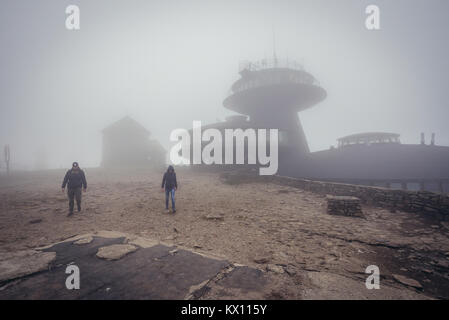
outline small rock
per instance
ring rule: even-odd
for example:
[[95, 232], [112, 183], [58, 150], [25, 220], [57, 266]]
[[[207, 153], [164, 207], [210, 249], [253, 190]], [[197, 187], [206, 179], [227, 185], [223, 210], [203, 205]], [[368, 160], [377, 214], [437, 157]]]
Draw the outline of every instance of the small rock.
[[393, 278], [400, 283], [405, 285], [408, 286], [413, 287], [418, 289], [422, 289], [422, 285], [417, 281], [413, 279], [408, 278], [404, 276], [400, 275], [393, 274]]
[[441, 259], [437, 261], [436, 264], [437, 266], [447, 269], [449, 268], [449, 261], [447, 260], [443, 260]]
[[270, 260], [269, 258], [265, 257], [259, 257], [255, 258], [252, 260], [256, 263], [261, 264], [265, 264], [269, 262]]
[[268, 270], [266, 271], [270, 271], [278, 274], [283, 274], [284, 272], [284, 271], [283, 267], [276, 265], [272, 264], [268, 264], [266, 269]]
[[203, 219], [210, 220], [224, 220], [224, 216], [220, 215], [214, 215], [210, 214], [210, 215], [203, 216]]
[[285, 268], [285, 272], [289, 275], [292, 276], [296, 275], [297, 272], [296, 271], [292, 266], [288, 266]]

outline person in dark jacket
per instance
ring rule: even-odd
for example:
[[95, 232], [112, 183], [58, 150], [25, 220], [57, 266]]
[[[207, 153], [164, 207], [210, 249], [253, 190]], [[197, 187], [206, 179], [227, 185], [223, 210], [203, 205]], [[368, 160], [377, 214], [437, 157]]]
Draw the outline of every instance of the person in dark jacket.
[[74, 205], [74, 199], [76, 199], [77, 207], [79, 213], [81, 210], [81, 190], [83, 187], [84, 193], [87, 189], [87, 183], [84, 172], [79, 168], [79, 164], [76, 162], [74, 162], [71, 169], [67, 171], [62, 184], [62, 192], [64, 192], [67, 184], [67, 192], [69, 200], [69, 215], [73, 215]]
[[170, 165], [165, 173], [164, 173], [161, 187], [163, 192], [165, 186], [165, 193], [166, 197], [165, 201], [167, 213], [169, 209], [169, 196], [171, 196], [172, 208], [174, 214], [176, 212], [175, 205], [175, 190], [176, 192], [178, 186], [177, 183], [176, 174], [174, 170], [173, 166]]

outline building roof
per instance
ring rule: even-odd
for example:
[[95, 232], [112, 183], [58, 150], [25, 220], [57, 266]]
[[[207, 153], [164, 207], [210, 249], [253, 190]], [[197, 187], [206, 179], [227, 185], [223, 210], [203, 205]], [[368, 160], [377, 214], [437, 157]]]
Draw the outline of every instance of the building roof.
[[339, 141], [348, 141], [367, 140], [375, 140], [382, 139], [395, 138], [399, 138], [400, 134], [395, 133], [377, 132], [364, 132], [366, 133], [362, 133], [354, 134], [343, 137], [336, 139]]
[[130, 117], [128, 116], [127, 116], [115, 122], [102, 130], [103, 134], [107, 134], [111, 132], [120, 131], [125, 131], [130, 130], [137, 131], [142, 134], [149, 135], [150, 135], [150, 131], [146, 129], [146, 128], [136, 121]]

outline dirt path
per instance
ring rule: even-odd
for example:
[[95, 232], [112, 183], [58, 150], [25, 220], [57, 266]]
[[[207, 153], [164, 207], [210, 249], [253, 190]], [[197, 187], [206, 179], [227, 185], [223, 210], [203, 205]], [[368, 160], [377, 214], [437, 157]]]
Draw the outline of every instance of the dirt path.
[[[420, 215], [400, 212], [392, 213], [380, 208], [363, 207], [366, 219], [335, 216], [325, 214], [325, 197], [290, 187], [258, 183], [231, 185], [222, 182], [216, 173], [194, 173], [188, 170], [178, 170], [177, 214], [166, 214], [164, 208], [164, 193], [160, 192], [161, 173], [107, 173], [98, 169], [86, 170], [89, 188], [83, 199], [83, 212], [67, 218], [67, 199], [59, 189], [64, 171], [52, 171], [19, 176], [12, 180], [0, 181], [0, 251], [7, 252], [47, 245], [74, 235], [102, 230], [112, 230], [134, 234], [226, 258], [231, 261], [268, 271], [279, 278], [279, 286], [273, 288], [270, 298], [426, 298], [449, 298], [449, 251], [448, 224], [426, 220]], [[373, 264], [379, 266], [381, 274], [381, 290], [366, 290], [365, 285], [365, 267]], [[397, 275], [418, 281], [422, 288], [415, 288]], [[215, 298], [213, 290], [203, 298]]]

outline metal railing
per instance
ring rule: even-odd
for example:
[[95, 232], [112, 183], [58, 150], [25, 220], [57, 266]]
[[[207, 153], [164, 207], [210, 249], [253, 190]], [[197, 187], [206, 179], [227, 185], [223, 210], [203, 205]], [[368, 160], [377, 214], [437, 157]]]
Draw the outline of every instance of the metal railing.
[[231, 89], [232, 93], [236, 93], [255, 88], [266, 86], [274, 85], [289, 84], [294, 83], [298, 84], [315, 85], [320, 86], [319, 82], [310, 75], [306, 74], [297, 74], [293, 73], [289, 74], [283, 74], [275, 73], [271, 75], [266, 75], [262, 77], [252, 78], [242, 82], [237, 86]]
[[273, 68], [285, 68], [304, 71], [303, 65], [296, 62], [297, 61], [286, 59], [282, 59], [272, 58], [270, 59], [265, 59], [258, 61], [254, 62], [246, 61], [241, 61], [239, 64], [239, 72], [244, 71], [242, 70], [256, 71]]

